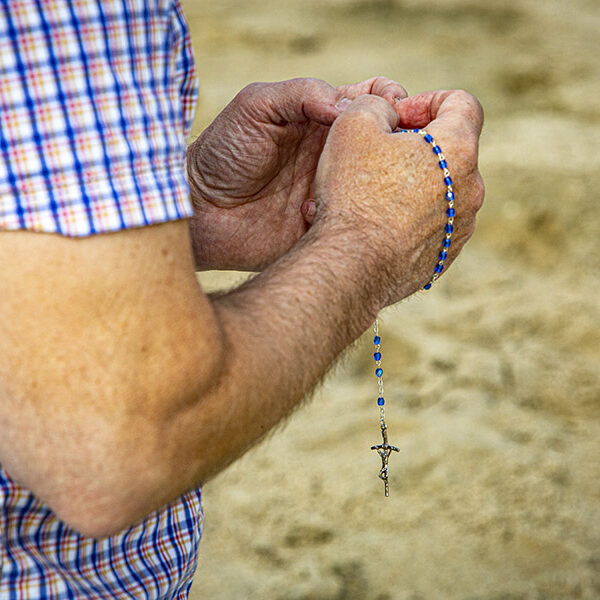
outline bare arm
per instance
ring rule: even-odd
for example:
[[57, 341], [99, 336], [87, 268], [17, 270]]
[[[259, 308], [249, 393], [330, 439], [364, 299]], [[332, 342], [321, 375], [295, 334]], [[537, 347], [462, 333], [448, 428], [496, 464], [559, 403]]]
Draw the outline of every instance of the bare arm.
[[[75, 241], [53, 236], [25, 233], [0, 233], [0, 260], [3, 265], [3, 292], [0, 296], [0, 459], [9, 472], [48, 503], [62, 519], [86, 535], [103, 536], [120, 530], [217, 472], [256, 441], [293, 408], [324, 372], [334, 357], [369, 325], [379, 308], [414, 291], [429, 278], [444, 218], [432, 199], [441, 190], [431, 169], [418, 164], [417, 197], [406, 198], [416, 219], [407, 219], [401, 208], [391, 220], [397, 203], [388, 200], [391, 192], [408, 195], [411, 189], [398, 174], [398, 155], [419, 162], [420, 151], [390, 133], [398, 118], [382, 99], [364, 99], [334, 126], [339, 132], [330, 138], [318, 177], [322, 215], [294, 249], [241, 289], [210, 301], [196, 284], [187, 224], [180, 222]], [[466, 170], [462, 185], [466, 199], [458, 240], [468, 238], [481, 193]]]
[[[331, 360], [369, 324], [370, 312], [352, 299], [364, 294], [364, 280], [342, 264], [334, 274], [322, 265], [340, 262], [336, 251], [314, 239], [303, 242], [304, 251], [300, 250], [239, 291], [209, 302], [195, 283], [185, 222], [77, 241], [26, 233], [0, 234], [0, 252], [4, 264], [10, 264], [10, 256], [20, 256], [8, 272], [0, 305], [2, 317], [2, 396], [0, 456], [9, 472], [44, 499], [67, 522], [86, 534], [102, 535], [119, 530], [219, 471], [279, 421], [320, 377]], [[43, 276], [35, 266], [40, 253], [46, 257]]]

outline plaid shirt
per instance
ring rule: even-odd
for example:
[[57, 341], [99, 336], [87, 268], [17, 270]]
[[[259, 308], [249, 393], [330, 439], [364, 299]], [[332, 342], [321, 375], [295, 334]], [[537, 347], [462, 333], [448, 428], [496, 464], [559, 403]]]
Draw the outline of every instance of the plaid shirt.
[[192, 210], [184, 170], [185, 145], [195, 105], [196, 83], [189, 34], [178, 0], [0, 0], [0, 229], [19, 229], [82, 236], [142, 226], [191, 216]]
[[[190, 216], [192, 211], [184, 170], [185, 142], [191, 125], [197, 89], [189, 33], [178, 0], [0, 0], [0, 229], [57, 233], [69, 236], [84, 236], [158, 223]], [[187, 597], [195, 569], [203, 519], [200, 490], [190, 492], [131, 529], [101, 541], [85, 538], [57, 519], [52, 510], [19, 484], [0, 466], [0, 600], [94, 598], [171, 599]]]

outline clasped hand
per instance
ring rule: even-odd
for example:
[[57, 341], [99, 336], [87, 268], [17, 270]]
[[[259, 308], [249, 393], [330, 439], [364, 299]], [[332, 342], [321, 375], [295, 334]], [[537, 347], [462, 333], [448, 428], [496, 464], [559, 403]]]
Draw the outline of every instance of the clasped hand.
[[401, 84], [382, 77], [377, 77], [356, 84], [334, 88], [322, 80], [305, 78], [273, 83], [254, 83], [243, 89], [188, 149], [188, 170], [195, 215], [193, 222], [196, 260], [198, 269], [219, 268], [223, 269], [260, 270], [288, 251], [307, 230], [306, 215], [310, 221], [313, 204], [304, 204], [314, 198], [314, 179], [318, 162], [331, 125], [353, 99], [365, 94], [373, 94], [385, 99], [391, 104], [407, 95]]
[[460, 202], [450, 263], [473, 231], [475, 215], [483, 200], [483, 185], [477, 169], [478, 140], [484, 115], [476, 98], [462, 91], [428, 92], [409, 98], [401, 84], [379, 76], [356, 84], [335, 88], [318, 79], [298, 79], [275, 83], [256, 83], [245, 87], [188, 149], [188, 171], [195, 215], [191, 224], [197, 268], [260, 270], [287, 252], [306, 232], [314, 218], [315, 202], [320, 207], [315, 221], [355, 229], [361, 239], [376, 235], [402, 239], [405, 246], [389, 249], [389, 255], [378, 259], [405, 262], [405, 272], [392, 275], [403, 279], [405, 285], [383, 301], [389, 303], [417, 289], [428, 278], [435, 263], [437, 233], [441, 232], [445, 218], [438, 199], [443, 190], [440, 174], [425, 144], [417, 136], [391, 135], [395, 127], [427, 127], [445, 149]]

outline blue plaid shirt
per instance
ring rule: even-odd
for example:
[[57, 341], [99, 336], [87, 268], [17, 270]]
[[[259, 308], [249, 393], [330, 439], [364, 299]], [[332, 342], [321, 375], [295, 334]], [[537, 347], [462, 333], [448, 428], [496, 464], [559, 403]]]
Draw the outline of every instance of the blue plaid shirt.
[[[0, 229], [56, 233], [69, 236], [84, 236], [148, 225], [191, 216], [192, 209], [184, 173], [185, 143], [191, 126], [197, 87], [189, 34], [178, 0], [0, 0]], [[0, 465], [0, 600], [99, 598], [187, 599], [196, 565], [203, 520], [200, 490], [192, 491], [122, 534], [99, 541], [83, 537], [57, 519], [52, 510], [14, 480]]]
[[0, 0], [0, 229], [18, 229], [82, 236], [142, 226], [191, 216], [192, 210], [184, 170], [185, 144], [193, 116], [197, 86], [188, 30], [178, 0]]

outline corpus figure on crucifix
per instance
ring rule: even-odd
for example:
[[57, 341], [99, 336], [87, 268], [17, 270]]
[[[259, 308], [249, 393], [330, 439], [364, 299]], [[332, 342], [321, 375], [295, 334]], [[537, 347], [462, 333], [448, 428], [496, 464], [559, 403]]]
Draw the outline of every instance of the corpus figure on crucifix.
[[382, 467], [379, 473], [379, 477], [384, 481], [385, 487], [385, 496], [389, 497], [388, 468], [388, 460], [391, 453], [393, 451], [399, 452], [399, 448], [393, 446], [388, 443], [387, 434], [387, 426], [382, 422], [381, 428], [383, 444], [370, 446], [372, 450], [376, 450], [380, 456], [382, 461]]

